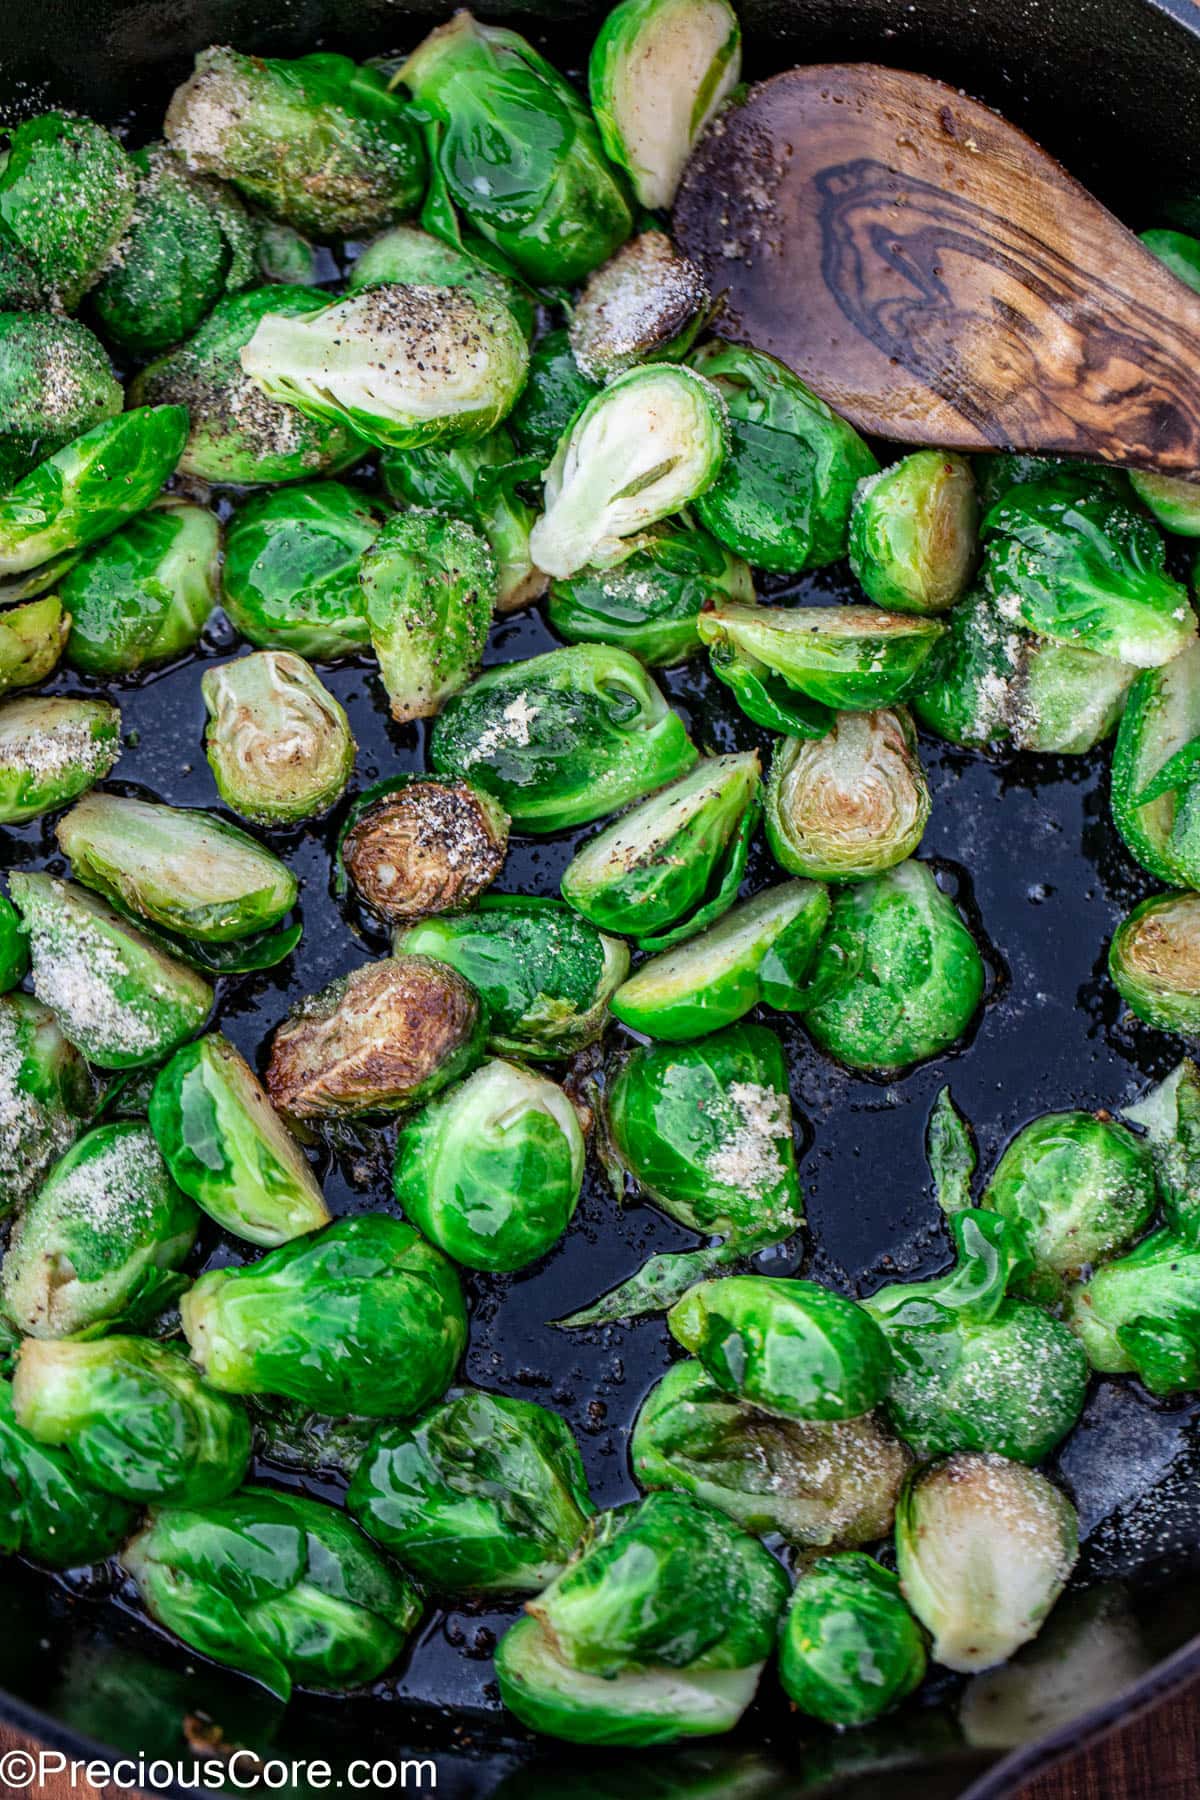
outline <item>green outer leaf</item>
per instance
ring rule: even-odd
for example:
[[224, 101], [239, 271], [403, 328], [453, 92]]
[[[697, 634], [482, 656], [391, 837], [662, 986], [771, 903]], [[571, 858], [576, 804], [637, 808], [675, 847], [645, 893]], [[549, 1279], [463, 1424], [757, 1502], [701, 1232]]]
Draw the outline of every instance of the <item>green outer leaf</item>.
[[10, 1382], [0, 1380], [0, 1550], [8, 1554], [22, 1554], [53, 1567], [68, 1568], [99, 1561], [115, 1551], [136, 1518], [134, 1509], [119, 1499], [104, 1494], [84, 1480], [65, 1451], [40, 1444], [16, 1423]]
[[948, 1217], [972, 1206], [971, 1187], [979, 1163], [970, 1122], [956, 1109], [949, 1086], [939, 1090], [928, 1118], [926, 1133], [926, 1152], [939, 1206]]
[[1192, 885], [1190, 876], [1177, 862], [1170, 845], [1177, 807], [1173, 784], [1156, 793], [1159, 782], [1200, 734], [1200, 643], [1190, 647], [1163, 668], [1143, 671], [1131, 687], [1119, 728], [1112, 764], [1111, 803], [1113, 821], [1132, 854], [1152, 875], [1173, 885]]

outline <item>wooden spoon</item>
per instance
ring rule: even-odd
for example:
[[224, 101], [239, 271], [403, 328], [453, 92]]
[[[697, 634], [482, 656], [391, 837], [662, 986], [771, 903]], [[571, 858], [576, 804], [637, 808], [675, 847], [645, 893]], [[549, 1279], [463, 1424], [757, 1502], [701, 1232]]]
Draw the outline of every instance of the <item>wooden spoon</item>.
[[874, 65], [798, 67], [757, 86], [709, 130], [689, 164], [674, 212], [676, 238], [726, 300], [718, 332], [777, 355], [860, 430], [912, 444], [1070, 453], [1200, 479], [1200, 298], [1162, 266], [1130, 232], [1022, 132], [977, 102], [935, 80]]

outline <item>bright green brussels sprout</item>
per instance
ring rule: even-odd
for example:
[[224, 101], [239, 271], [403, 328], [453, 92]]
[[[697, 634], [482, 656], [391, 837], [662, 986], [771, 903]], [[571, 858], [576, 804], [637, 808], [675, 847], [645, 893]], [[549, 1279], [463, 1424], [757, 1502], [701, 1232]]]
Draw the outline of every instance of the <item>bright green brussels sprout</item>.
[[586, 566], [572, 577], [550, 583], [547, 617], [555, 632], [570, 643], [589, 641], [620, 645], [651, 667], [679, 662], [701, 645], [696, 621], [705, 608], [731, 601], [753, 603], [754, 593], [749, 567], [706, 533], [681, 521], [666, 521], [625, 542], [626, 553], [620, 561], [601, 568]]
[[96, 316], [107, 338], [121, 349], [139, 356], [154, 356], [192, 334], [222, 294], [250, 286], [256, 275], [256, 231], [238, 197], [216, 181], [193, 173], [170, 148], [157, 143], [133, 154], [138, 179], [136, 206], [126, 234], [92, 297]]
[[367, 1532], [427, 1586], [441, 1593], [537, 1593], [562, 1571], [592, 1511], [579, 1449], [569, 1428], [558, 1415], [532, 1402], [472, 1390], [432, 1408], [409, 1424], [387, 1423], [378, 1429], [351, 1482], [346, 1507]]
[[412, 510], [391, 517], [361, 559], [359, 575], [363, 607], [393, 718], [400, 723], [435, 715], [452, 695], [464, 688], [479, 668], [497, 597], [496, 567], [485, 537], [466, 521], [428, 510]]
[[95, 285], [120, 243], [136, 207], [136, 166], [110, 131], [84, 117], [49, 111], [8, 129], [8, 147], [0, 166], [0, 229], [30, 261], [45, 292], [58, 311], [73, 312], [86, 292]]
[[986, 973], [979, 949], [951, 899], [939, 889], [931, 869], [911, 858], [892, 869], [840, 890], [834, 898], [828, 926], [819, 944], [800, 1005], [806, 1029], [818, 1046], [848, 1067], [885, 1075], [936, 1055], [954, 1043], [968, 1027], [983, 997]]
[[102, 345], [82, 323], [53, 313], [0, 311], [0, 491], [11, 487], [38, 464], [78, 436], [121, 411], [124, 396]]
[[529, 291], [514, 275], [502, 273], [496, 263], [503, 262], [491, 246], [483, 246], [494, 262], [490, 263], [460, 243], [446, 242], [413, 225], [397, 225], [366, 246], [350, 268], [347, 290], [351, 295], [371, 286], [394, 285], [441, 288], [461, 287], [475, 297], [499, 301], [513, 313], [526, 337], [532, 336], [534, 322], [533, 302]]
[[336, 482], [326, 480], [253, 496], [235, 512], [227, 529], [222, 581], [222, 602], [232, 624], [250, 643], [263, 648], [281, 649], [312, 660], [330, 661], [366, 650], [371, 639], [358, 580], [359, 560], [378, 535], [378, 523], [367, 497]]
[[396, 1150], [393, 1190], [407, 1217], [456, 1264], [489, 1272], [517, 1270], [538, 1259], [554, 1246], [569, 1225], [581, 1193], [586, 1149], [575, 1107], [559, 1085], [514, 1063], [494, 1058], [447, 1092], [436, 1097], [400, 1129]]
[[697, 499], [717, 477], [725, 457], [729, 431], [724, 403], [717, 388], [700, 374], [680, 365], [664, 363], [635, 367], [618, 376], [589, 401], [566, 430], [544, 475], [544, 511], [531, 532], [530, 553], [536, 565], [555, 578], [569, 577], [585, 567], [620, 561], [624, 541]]
[[996, 1455], [956, 1455], [911, 1477], [897, 1510], [896, 1555], [903, 1597], [932, 1636], [932, 1658], [949, 1669], [971, 1673], [1003, 1661], [1036, 1635], [1067, 1583], [1078, 1554], [1078, 1520], [1072, 1503], [1040, 1473]]
[[572, 309], [568, 336], [573, 353], [585, 377], [603, 382], [638, 363], [681, 359], [691, 346], [711, 305], [705, 276], [696, 264], [677, 253], [666, 232], [647, 229], [621, 247], [606, 263], [592, 273]]
[[839, 417], [784, 364], [757, 350], [712, 341], [693, 353], [689, 362], [717, 386], [728, 407], [732, 437], [729, 455], [716, 481], [695, 503], [701, 522], [728, 547], [754, 565], [780, 573], [795, 573], [837, 560], [846, 554], [851, 508], [857, 483], [878, 470], [875, 458], [853, 427]]
[[7, 898], [0, 894], [0, 994], [6, 993], [22, 981], [29, 968], [28, 949], [23, 925], [19, 913]]
[[227, 179], [269, 214], [318, 237], [352, 237], [378, 229], [413, 210], [424, 192], [425, 160], [410, 109], [389, 91], [382, 75], [343, 56], [322, 51], [293, 59], [249, 57], [224, 46], [199, 52], [192, 75], [172, 96], [163, 128], [167, 139], [191, 169]]
[[787, 1576], [761, 1545], [720, 1513], [686, 1496], [658, 1493], [634, 1507], [602, 1514], [590, 1524], [574, 1559], [538, 1598], [527, 1603], [529, 1617], [511, 1628], [498, 1647], [495, 1664], [502, 1698], [524, 1725], [575, 1742], [630, 1746], [670, 1743], [678, 1738], [730, 1730], [752, 1698], [763, 1665], [774, 1643], [777, 1621], [787, 1593]]
[[475, 989], [446, 963], [424, 955], [404, 955], [361, 966], [306, 1000], [275, 1030], [265, 1083], [272, 1103], [293, 1121], [394, 1113], [416, 1106], [481, 1061], [488, 1012]]
[[730, 909], [744, 873], [750, 835], [757, 817], [760, 771], [757, 751], [701, 759], [687, 775], [642, 802], [582, 847], [562, 876], [561, 891], [568, 903], [597, 927], [633, 936], [642, 949], [663, 949], [694, 935]]
[[279, 826], [312, 819], [329, 810], [341, 796], [352, 774], [356, 747], [344, 709], [302, 658], [287, 651], [263, 650], [207, 670], [201, 678], [201, 691], [209, 717], [205, 740], [207, 757], [221, 797], [232, 810], [254, 823]]
[[886, 1334], [893, 1354], [893, 1377], [885, 1408], [896, 1432], [924, 1458], [958, 1450], [994, 1452], [1022, 1462], [1037, 1463], [1072, 1429], [1082, 1409], [1088, 1380], [1087, 1363], [1068, 1329], [1037, 1304], [1004, 1298], [1006, 1287], [1028, 1269], [1029, 1253], [1024, 1227], [989, 1212], [966, 1208], [950, 1218], [958, 1259], [949, 1272], [920, 1282], [887, 1285], [862, 1304]]
[[241, 1405], [206, 1387], [179, 1347], [138, 1337], [110, 1336], [92, 1342], [25, 1339], [11, 1391], [16, 1423], [40, 1443], [63, 1447], [82, 1478], [104, 1492], [139, 1504], [205, 1505], [235, 1491], [245, 1478], [251, 1455], [251, 1430]]
[[633, 1474], [642, 1488], [668, 1488], [688, 1492], [729, 1514], [746, 1529], [761, 1535], [777, 1534], [798, 1547], [859, 1544], [874, 1541], [891, 1530], [897, 1496], [910, 1462], [907, 1452], [882, 1426], [875, 1415], [824, 1422], [778, 1417], [737, 1401], [719, 1387], [698, 1362], [688, 1359], [674, 1364], [646, 1397], [635, 1423], [630, 1446]]
[[909, 714], [902, 708], [838, 713], [829, 732], [820, 739], [785, 738], [775, 744], [764, 800], [766, 837], [777, 862], [792, 874], [833, 881], [854, 881], [873, 876], [913, 855], [920, 842], [932, 806]]
[[20, 1554], [52, 1567], [69, 1568], [100, 1561], [115, 1551], [135, 1521], [135, 1510], [117, 1498], [93, 1488], [81, 1475], [67, 1452], [42, 1445], [18, 1425], [14, 1414], [11, 1383], [0, 1379], [0, 1549], [6, 1554]]
[[43, 872], [22, 871], [10, 876], [10, 890], [29, 934], [35, 996], [52, 1009], [64, 1031], [92, 1062], [105, 1069], [137, 1068], [159, 1061], [203, 1026], [212, 1005], [213, 989], [194, 971], [163, 952], [155, 942], [83, 887], [56, 879]]
[[1149, 872], [1173, 886], [1200, 886], [1200, 643], [1190, 646], [1162, 668], [1142, 671], [1129, 692], [1112, 760], [1111, 801], [1113, 820], [1130, 851]]
[[848, 533], [851, 568], [870, 599], [890, 611], [929, 614], [943, 613], [964, 593], [977, 556], [978, 508], [974, 477], [967, 459], [949, 452], [926, 450], [912, 454], [858, 484]]
[[468, 906], [496, 879], [504, 865], [510, 823], [502, 808], [489, 796], [465, 781], [439, 781], [434, 777], [405, 775], [378, 783], [353, 804], [339, 839], [338, 858], [341, 874], [371, 910], [392, 925], [407, 924], [432, 914]]
[[150, 1322], [188, 1286], [179, 1270], [196, 1237], [199, 1217], [193, 1204], [173, 1183], [146, 1122], [128, 1120], [98, 1125], [80, 1137], [57, 1164], [20, 1215], [0, 1272], [0, 1296], [5, 1311], [26, 1336], [39, 1338], [94, 1337], [114, 1329], [136, 1329]]
[[1109, 736], [1122, 715], [1127, 696], [1139, 673], [1134, 666], [1083, 648], [1031, 637], [1025, 647], [1024, 664], [1010, 696], [1012, 740], [1018, 749], [1058, 754], [1082, 754]]
[[20, 824], [70, 803], [111, 771], [121, 752], [119, 709], [105, 700], [38, 695], [7, 700], [0, 705], [0, 824]]
[[931, 619], [883, 613], [870, 607], [772, 607], [731, 603], [703, 613], [697, 623], [701, 640], [712, 649], [714, 672], [728, 681], [722, 661], [730, 655], [747, 657], [800, 693], [828, 707], [863, 710], [891, 705], [909, 689], [945, 626]]
[[1193, 1034], [1200, 1030], [1200, 894], [1175, 892], [1152, 896], [1135, 906], [1117, 928], [1109, 945], [1108, 972], [1121, 997], [1139, 1018], [1161, 1030]]
[[600, 385], [586, 377], [578, 367], [565, 329], [555, 329], [540, 337], [531, 350], [527, 382], [514, 406], [508, 422], [521, 452], [547, 464], [576, 415], [601, 391]]
[[44, 595], [39, 598], [0, 612], [0, 696], [12, 690], [38, 685], [54, 671], [66, 643], [70, 624], [57, 595]]
[[108, 535], [147, 506], [179, 463], [187, 435], [188, 413], [179, 405], [139, 406], [102, 421], [49, 456], [0, 497], [0, 586], [8, 576], [28, 576], [25, 593], [51, 586], [80, 550]]
[[84, 1057], [65, 1036], [50, 1009], [22, 992], [0, 994], [0, 1214], [6, 1214], [29, 1199], [53, 1164], [67, 1150], [96, 1110], [97, 1094]]
[[865, 1554], [852, 1552], [811, 1562], [799, 1578], [783, 1622], [780, 1640], [780, 1679], [789, 1698], [802, 1713], [840, 1727], [864, 1725], [897, 1704], [922, 1683], [926, 1669], [925, 1637], [902, 1597], [898, 1577]]
[[1194, 1231], [1168, 1227], [1155, 1231], [1124, 1256], [1097, 1269], [1088, 1282], [1076, 1286], [1069, 1295], [1066, 1317], [1081, 1341], [1091, 1366], [1103, 1374], [1134, 1373], [1150, 1392], [1163, 1397], [1200, 1389], [1200, 1261]]
[[1010, 487], [984, 516], [985, 578], [1002, 617], [1061, 643], [1077, 646], [1141, 668], [1160, 666], [1186, 648], [1196, 635], [1196, 621], [1185, 590], [1165, 572], [1165, 545], [1156, 527], [1104, 482], [1083, 471], [1064, 469], [1044, 478]]
[[219, 301], [193, 336], [172, 352], [149, 365], [134, 379], [129, 391], [138, 401], [165, 402], [187, 409], [191, 426], [179, 462], [179, 471], [209, 482], [249, 485], [304, 480], [345, 468], [365, 455], [368, 446], [342, 421], [313, 417], [269, 397], [242, 367], [240, 356], [264, 317], [301, 317], [327, 308], [329, 295], [306, 288], [274, 284], [230, 295]]
[[349, 1217], [270, 1251], [254, 1265], [213, 1269], [199, 1277], [181, 1300], [183, 1327], [193, 1358], [210, 1385], [226, 1393], [276, 1394], [333, 1415], [404, 1418], [442, 1395], [466, 1346], [467, 1320], [457, 1276], [451, 1264], [409, 1225], [381, 1213]]
[[606, 1025], [609, 999], [628, 971], [629, 955], [626, 946], [577, 917], [565, 904], [546, 896], [482, 895], [473, 910], [430, 918], [395, 934], [393, 949], [396, 958], [433, 958], [452, 967], [479, 992], [490, 1016], [488, 1046], [495, 1053], [531, 1060], [551, 1060], [569, 1056], [597, 1041]]
[[218, 574], [221, 532], [217, 516], [204, 507], [169, 499], [144, 512], [107, 541], [90, 550], [60, 583], [59, 594], [71, 620], [66, 659], [76, 668], [95, 676], [121, 675], [180, 656], [193, 649], [218, 598]]
[[739, 903], [701, 933], [641, 964], [612, 996], [611, 1011], [623, 1024], [654, 1038], [678, 1043], [733, 1023], [761, 1002], [777, 1010], [795, 1011], [801, 1004], [804, 982], [831, 911], [827, 891], [818, 884], [797, 880], [769, 888]]
[[585, 102], [522, 36], [511, 30], [477, 21], [463, 9], [424, 39], [403, 65], [398, 78], [413, 92], [426, 125], [433, 176], [421, 221], [438, 236], [458, 241], [458, 212], [533, 284], [574, 284], [601, 262], [628, 236], [633, 221], [617, 178], [605, 160], [596, 127]]
[[608, 15], [593, 45], [588, 68], [589, 94], [605, 151], [611, 160], [626, 171], [640, 206], [657, 210], [671, 207], [689, 155], [717, 110], [739, 80], [742, 42], [737, 17], [725, 0], [623, 0]]
[[272, 1247], [329, 1223], [329, 1215], [319, 1186], [302, 1152], [272, 1107], [253, 1070], [223, 1036], [213, 1033], [178, 1050], [157, 1076], [149, 1102], [149, 1120], [160, 1151], [177, 1185], [226, 1230], [255, 1244]]
[[343, 1689], [376, 1679], [394, 1661], [420, 1616], [421, 1602], [414, 1587], [379, 1555], [355, 1525], [339, 1510], [307, 1496], [253, 1487], [199, 1509], [158, 1509], [121, 1553], [121, 1564], [133, 1579], [150, 1616], [194, 1650], [252, 1676], [283, 1701], [290, 1697], [293, 1681], [321, 1689]]
[[1200, 1227], [1200, 1069], [1191, 1058], [1186, 1058], [1136, 1103], [1123, 1108], [1123, 1116], [1144, 1132], [1144, 1144], [1152, 1160], [1165, 1216], [1181, 1236], [1192, 1236]]
[[824, 1421], [857, 1417], [873, 1409], [888, 1393], [892, 1363], [888, 1340], [867, 1312], [854, 1301], [808, 1280], [731, 1275], [696, 1284], [671, 1309], [666, 1320], [673, 1337], [697, 1358], [717, 1385], [743, 1402], [781, 1417]]
[[688, 771], [698, 755], [682, 721], [642, 666], [625, 651], [605, 645], [581, 644], [523, 661], [490, 667], [463, 692], [451, 698], [434, 726], [430, 743], [430, 760], [437, 775], [464, 777], [496, 797], [518, 830], [538, 834], [587, 823], [632, 802]]

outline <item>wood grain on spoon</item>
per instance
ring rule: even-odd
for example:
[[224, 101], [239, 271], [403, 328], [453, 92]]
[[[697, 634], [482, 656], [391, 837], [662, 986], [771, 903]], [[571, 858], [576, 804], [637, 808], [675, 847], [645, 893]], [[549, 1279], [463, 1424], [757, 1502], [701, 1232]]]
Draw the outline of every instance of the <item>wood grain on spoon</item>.
[[865, 64], [800, 67], [760, 84], [710, 130], [690, 162], [674, 212], [676, 238], [726, 300], [718, 332], [779, 356], [860, 430], [912, 444], [1070, 453], [1185, 476], [1200, 476], [1200, 298], [1169, 273], [1124, 226], [1017, 128], [958, 91], [928, 78]]

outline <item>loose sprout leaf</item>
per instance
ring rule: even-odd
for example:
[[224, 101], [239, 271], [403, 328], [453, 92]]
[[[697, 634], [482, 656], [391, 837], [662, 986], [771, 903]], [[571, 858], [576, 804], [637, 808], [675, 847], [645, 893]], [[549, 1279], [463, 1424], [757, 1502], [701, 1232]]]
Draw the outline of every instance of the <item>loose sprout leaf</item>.
[[671, 1308], [696, 1283], [739, 1260], [741, 1252], [727, 1244], [690, 1251], [660, 1253], [650, 1257], [636, 1273], [587, 1306], [551, 1323], [562, 1329], [579, 1329], [626, 1321]]
[[936, 1097], [927, 1122], [926, 1153], [939, 1205], [945, 1214], [950, 1215], [972, 1206], [971, 1189], [978, 1159], [970, 1124], [954, 1104], [949, 1087], [943, 1087]]

